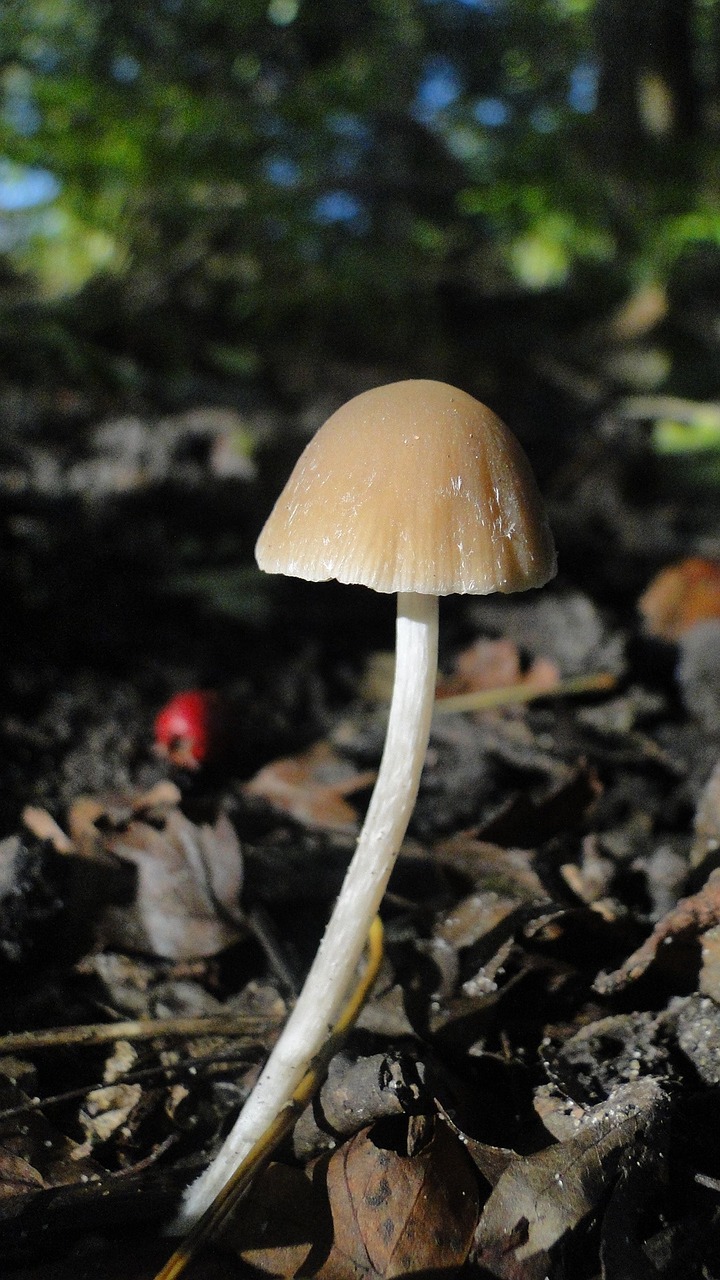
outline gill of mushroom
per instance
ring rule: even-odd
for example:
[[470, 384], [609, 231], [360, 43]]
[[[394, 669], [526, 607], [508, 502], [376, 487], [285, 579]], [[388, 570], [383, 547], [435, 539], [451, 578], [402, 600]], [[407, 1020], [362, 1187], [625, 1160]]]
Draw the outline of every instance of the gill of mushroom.
[[554, 546], [540, 495], [525, 455], [514, 436], [489, 409], [464, 392], [440, 382], [420, 378], [375, 388], [352, 399], [328, 420], [306, 447], [259, 537], [256, 553], [260, 568], [320, 582], [331, 578], [397, 594], [395, 677], [383, 754], [373, 794], [354, 854], [317, 953], [291, 1015], [234, 1126], [209, 1168], [187, 1189], [175, 1230], [190, 1229], [208, 1208], [231, 1175], [288, 1100], [332, 1028], [359, 961], [372, 919], [380, 905], [415, 803], [430, 732], [437, 669], [439, 596], [455, 592], [481, 594], [516, 591], [543, 585], [555, 572]]

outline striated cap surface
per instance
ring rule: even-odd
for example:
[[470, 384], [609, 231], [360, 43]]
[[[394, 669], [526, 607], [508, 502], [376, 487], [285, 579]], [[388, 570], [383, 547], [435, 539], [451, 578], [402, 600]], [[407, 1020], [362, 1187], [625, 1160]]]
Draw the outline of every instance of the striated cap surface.
[[525, 454], [514, 436], [488, 408], [461, 390], [433, 380], [408, 380], [368, 390], [349, 401], [328, 419], [304, 449], [255, 546], [260, 569], [320, 582], [329, 579], [364, 585], [380, 592], [415, 592], [430, 594], [512, 592], [543, 585], [555, 572], [555, 550], [543, 503]]

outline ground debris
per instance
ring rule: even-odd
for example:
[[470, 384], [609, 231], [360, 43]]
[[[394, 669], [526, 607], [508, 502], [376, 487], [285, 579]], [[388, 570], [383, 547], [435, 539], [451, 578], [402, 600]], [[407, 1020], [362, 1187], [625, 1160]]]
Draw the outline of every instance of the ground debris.
[[615, 972], [605, 973], [596, 978], [595, 988], [600, 994], [608, 995], [621, 990], [644, 976], [652, 965], [657, 965], [670, 980], [678, 983], [687, 982], [694, 973], [696, 982], [700, 958], [698, 939], [720, 923], [720, 870], [714, 870], [698, 893], [681, 900], [655, 927], [649, 938]]
[[358, 825], [358, 812], [347, 802], [347, 797], [371, 787], [375, 777], [374, 771], [359, 772], [337, 754], [327, 742], [319, 742], [302, 754], [294, 757], [277, 760], [267, 765], [243, 787], [245, 797], [263, 800], [281, 813], [306, 826], [343, 832], [354, 832]]
[[[242, 882], [242, 858], [239, 843], [229, 819], [221, 814], [213, 825], [192, 823], [179, 809], [180, 794], [172, 784], [163, 782], [149, 792], [98, 798], [81, 796], [69, 809], [70, 847], [62, 833], [54, 834], [49, 816], [36, 809], [25, 810], [25, 822], [35, 830], [53, 838], [60, 853], [75, 860], [75, 889], [70, 889], [69, 913], [88, 915], [88, 907], [100, 908], [94, 934], [101, 945], [177, 959], [189, 959], [214, 954], [242, 936], [244, 929], [239, 903]], [[95, 901], [91, 903], [87, 884], [95, 884]]]
[[239, 1256], [266, 1274], [288, 1277], [301, 1273], [322, 1280], [370, 1280], [426, 1272], [439, 1273], [462, 1265], [467, 1258], [478, 1216], [479, 1190], [472, 1164], [461, 1140], [437, 1117], [428, 1117], [418, 1126], [406, 1121], [385, 1121], [361, 1130], [312, 1172], [311, 1181], [298, 1172], [273, 1165], [251, 1193], [243, 1216], [226, 1235]]
[[607, 1100], [588, 1110], [577, 1121], [577, 1134], [534, 1155], [511, 1162], [494, 1188], [481, 1214], [472, 1255], [491, 1275], [508, 1280], [534, 1280], [548, 1273], [550, 1252], [591, 1212], [598, 1211], [616, 1178], [622, 1153], [629, 1148], [649, 1141], [648, 1132], [657, 1124], [666, 1106], [666, 1096], [656, 1081], [649, 1079], [618, 1087]]

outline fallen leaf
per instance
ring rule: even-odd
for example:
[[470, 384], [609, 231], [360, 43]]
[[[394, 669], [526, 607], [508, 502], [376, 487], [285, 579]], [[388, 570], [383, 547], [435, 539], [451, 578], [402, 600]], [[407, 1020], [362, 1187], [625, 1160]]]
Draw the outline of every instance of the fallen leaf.
[[655, 1080], [645, 1079], [617, 1088], [608, 1100], [586, 1111], [576, 1137], [554, 1145], [534, 1155], [513, 1161], [501, 1176], [484, 1207], [476, 1233], [473, 1259], [501, 1280], [531, 1280], [548, 1274], [548, 1252], [597, 1207], [615, 1178], [622, 1153], [647, 1128], [665, 1102], [665, 1094]]
[[48, 1185], [39, 1172], [26, 1159], [8, 1150], [0, 1143], [0, 1201], [19, 1194], [36, 1189], [43, 1189]]
[[478, 891], [491, 891], [503, 894], [517, 902], [541, 901], [547, 897], [547, 892], [532, 865], [532, 854], [529, 850], [520, 848], [507, 848], [480, 838], [473, 829], [459, 832], [433, 845], [433, 856], [449, 870], [460, 872], [471, 880]]
[[673, 1011], [675, 1015], [675, 1029], [677, 1044], [684, 1055], [691, 1063], [699, 1078], [705, 1084], [716, 1088], [720, 1083], [720, 1009], [713, 999], [694, 994], [678, 1004]]
[[244, 1261], [266, 1275], [285, 1277], [315, 1274], [311, 1259], [322, 1260], [331, 1248], [332, 1224], [325, 1190], [321, 1180], [310, 1176], [301, 1170], [278, 1163], [270, 1165], [256, 1181], [243, 1201], [242, 1208], [223, 1230], [223, 1243]]
[[665, 568], [654, 578], [638, 601], [638, 608], [643, 618], [645, 628], [649, 634], [671, 642], [678, 640], [686, 631], [700, 621], [720, 618], [720, 561], [696, 557], [691, 557]]
[[120, 1083], [92, 1090], [87, 1095], [78, 1117], [79, 1122], [86, 1136], [86, 1143], [79, 1149], [84, 1154], [89, 1154], [94, 1146], [106, 1142], [118, 1129], [127, 1124], [130, 1115], [142, 1098], [142, 1088], [140, 1084], [124, 1084]]
[[243, 788], [245, 795], [263, 799], [278, 811], [304, 825], [338, 831], [354, 831], [358, 823], [358, 814], [345, 798], [372, 785], [376, 776], [374, 771], [357, 772], [354, 766], [337, 754], [327, 742], [319, 742], [302, 754], [277, 760], [265, 766]]
[[421, 1093], [417, 1064], [404, 1059], [379, 1053], [354, 1059], [342, 1052], [333, 1058], [325, 1081], [311, 1107], [306, 1108], [296, 1124], [293, 1136], [293, 1146], [296, 1157], [306, 1159], [331, 1146], [335, 1147], [339, 1139], [350, 1135], [382, 1118], [418, 1112]]
[[161, 830], [142, 820], [132, 820], [126, 828], [104, 836], [105, 848], [119, 859], [133, 864], [137, 873], [134, 900], [127, 905], [108, 906], [98, 927], [103, 944], [175, 959], [189, 959], [212, 955], [237, 941], [244, 931], [238, 905], [242, 883], [242, 853], [231, 822], [222, 814], [214, 826], [196, 826], [178, 810], [171, 809]]
[[478, 1215], [479, 1196], [475, 1173], [462, 1143], [439, 1118], [432, 1119], [430, 1140], [412, 1156], [400, 1152], [384, 1139], [400, 1130], [393, 1122], [382, 1122], [360, 1132], [332, 1156], [327, 1168], [327, 1187], [333, 1223], [333, 1244], [327, 1260], [316, 1273], [320, 1280], [355, 1280], [359, 1275], [388, 1278], [423, 1271], [437, 1272], [462, 1265], [467, 1258]]
[[560, 671], [555, 663], [541, 657], [535, 659], [528, 670], [523, 670], [519, 649], [513, 641], [505, 638], [495, 639], [479, 638], [458, 655], [453, 673], [448, 678], [440, 680], [437, 692], [439, 698], [523, 684], [531, 686], [540, 692], [555, 686], [560, 678]]

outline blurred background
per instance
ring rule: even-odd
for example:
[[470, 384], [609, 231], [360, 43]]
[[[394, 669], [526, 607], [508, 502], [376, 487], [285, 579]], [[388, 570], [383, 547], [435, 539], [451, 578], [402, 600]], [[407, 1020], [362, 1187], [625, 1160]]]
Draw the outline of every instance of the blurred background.
[[216, 379], [264, 380], [289, 393], [303, 393], [330, 360], [350, 360], [493, 380], [499, 361], [528, 363], [539, 347], [563, 359], [546, 326], [566, 334], [633, 297], [645, 310], [628, 318], [636, 325], [660, 319], [671, 301], [683, 309], [684, 351], [656, 350], [631, 368], [615, 367], [616, 381], [714, 395], [715, 380], [686, 350], [712, 325], [720, 233], [720, 11], [715, 0], [457, 0], [242, 0], [159, 0], [128, 5], [111, 0], [26, 0], [1, 6], [0, 244], [3, 260], [0, 335], [8, 376], [108, 394], [192, 397]]
[[658, 565], [683, 554], [720, 554], [716, 514], [720, 457], [720, 0], [291, 0], [10, 0], [0, 7], [0, 580], [6, 602], [2, 647], [11, 703], [39, 680], [85, 663], [132, 671], [141, 659], [201, 673], [236, 665], [248, 636], [332, 635], [342, 647], [369, 608], [350, 594], [267, 583], [253, 568], [252, 547], [262, 521], [308, 435], [341, 401], [372, 384], [408, 376], [432, 376], [458, 383], [507, 417], [531, 455], [551, 507], [564, 575], [615, 608], [627, 607]]

